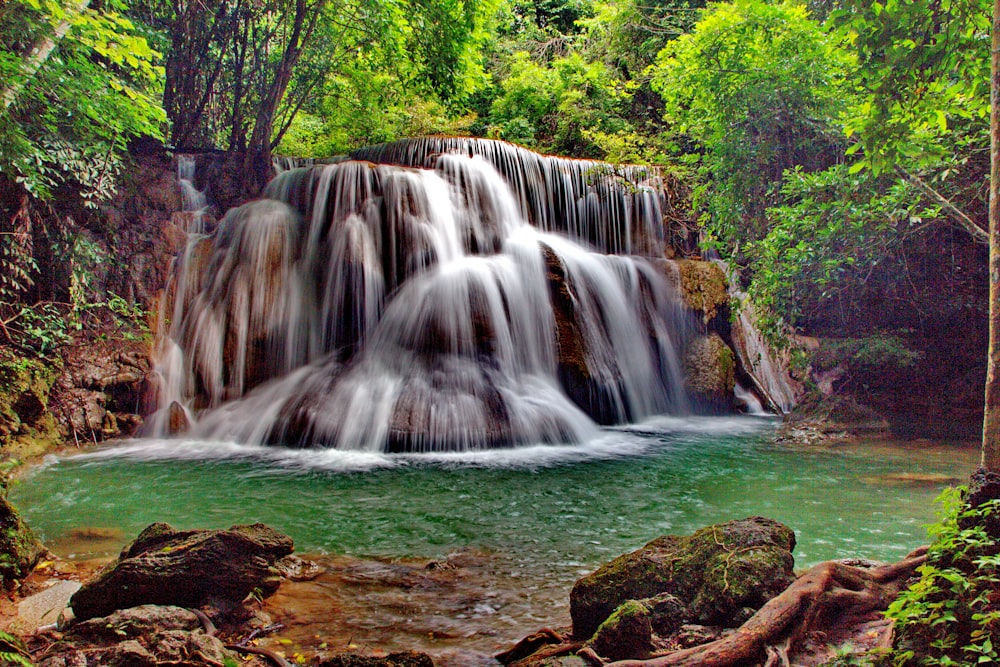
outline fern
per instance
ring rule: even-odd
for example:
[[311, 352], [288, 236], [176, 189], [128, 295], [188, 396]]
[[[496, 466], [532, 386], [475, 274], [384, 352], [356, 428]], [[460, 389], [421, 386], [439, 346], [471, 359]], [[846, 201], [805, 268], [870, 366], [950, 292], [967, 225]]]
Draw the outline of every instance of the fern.
[[23, 667], [33, 667], [27, 648], [21, 639], [0, 629], [0, 665], [15, 665]]

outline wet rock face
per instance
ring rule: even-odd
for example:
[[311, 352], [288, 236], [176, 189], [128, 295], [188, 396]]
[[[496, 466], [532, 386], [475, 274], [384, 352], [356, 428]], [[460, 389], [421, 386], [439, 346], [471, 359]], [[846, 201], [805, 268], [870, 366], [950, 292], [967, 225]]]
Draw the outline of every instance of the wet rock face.
[[63, 371], [53, 386], [51, 411], [63, 436], [70, 442], [95, 442], [134, 434], [143, 421], [142, 417], [147, 411], [151, 365], [148, 341], [137, 339], [111, 338], [70, 347], [65, 351]]
[[[794, 534], [791, 529], [773, 520], [755, 517], [707, 527], [689, 536], [667, 536], [658, 538], [636, 551], [617, 558], [576, 582], [571, 592], [570, 605], [574, 637], [587, 640], [626, 601], [641, 601], [651, 617], [650, 623], [661, 628], [676, 627], [689, 622], [735, 627], [746, 619], [748, 611], [755, 610], [787, 587], [792, 581]], [[680, 601], [684, 608], [682, 613], [675, 601]], [[661, 594], [670, 594], [675, 600], [664, 598]]]
[[280, 582], [276, 562], [293, 551], [293, 544], [290, 538], [263, 524], [241, 525], [225, 530], [200, 530], [178, 531], [163, 523], [149, 525], [130, 545], [124, 548], [118, 559], [104, 568], [70, 600], [76, 618], [85, 619], [108, 615], [116, 610], [146, 604], [198, 607], [211, 601], [238, 603], [252, 593], [267, 596], [275, 592]]
[[41, 359], [16, 355], [11, 349], [0, 348], [0, 404], [0, 445], [6, 454], [22, 458], [43, 453], [47, 442], [57, 438], [56, 425], [48, 409], [51, 390], [59, 372], [58, 366]]
[[684, 359], [685, 378], [689, 389], [695, 397], [710, 406], [719, 409], [725, 409], [731, 407], [733, 393], [735, 382], [736, 363], [734, 354], [719, 335], [713, 333], [694, 340], [689, 346]]

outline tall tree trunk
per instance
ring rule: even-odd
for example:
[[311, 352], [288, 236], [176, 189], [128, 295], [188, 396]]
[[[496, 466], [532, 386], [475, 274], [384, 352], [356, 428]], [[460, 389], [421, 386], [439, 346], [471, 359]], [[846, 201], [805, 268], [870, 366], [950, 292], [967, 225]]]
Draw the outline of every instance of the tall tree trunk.
[[85, 11], [90, 4], [90, 0], [77, 0], [67, 8], [64, 18], [55, 28], [52, 34], [44, 37], [32, 47], [22, 64], [17, 78], [4, 89], [0, 95], [2, 102], [0, 110], [5, 112], [16, 100], [25, 86], [42, 66], [63, 37], [67, 34], [72, 26], [72, 20]]
[[991, 471], [1000, 471], [1000, 108], [1000, 28], [1000, 0], [994, 0], [991, 47], [991, 98], [990, 147], [991, 161], [989, 211], [990, 246], [989, 261], [989, 339], [981, 465]]
[[262, 94], [255, 120], [254, 127], [244, 159], [244, 178], [243, 189], [246, 194], [254, 194], [262, 188], [271, 174], [271, 155], [272, 137], [276, 113], [287, 89], [302, 51], [303, 44], [309, 39], [326, 0], [316, 0], [311, 6], [304, 0], [295, 0], [295, 15], [292, 30], [270, 86]]

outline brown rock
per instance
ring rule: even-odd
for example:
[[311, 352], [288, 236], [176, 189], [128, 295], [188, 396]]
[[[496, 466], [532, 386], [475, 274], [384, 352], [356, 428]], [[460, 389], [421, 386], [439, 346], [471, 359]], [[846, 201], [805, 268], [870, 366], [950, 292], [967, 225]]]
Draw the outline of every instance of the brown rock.
[[116, 610], [147, 604], [197, 607], [213, 599], [239, 602], [252, 593], [267, 596], [276, 590], [280, 580], [275, 564], [293, 551], [293, 540], [263, 524], [235, 526], [227, 530], [200, 530], [178, 531], [166, 524], [156, 523], [146, 528], [133, 543], [125, 547], [117, 560], [102, 569], [72, 597], [71, 605], [77, 618], [86, 619], [107, 615]]

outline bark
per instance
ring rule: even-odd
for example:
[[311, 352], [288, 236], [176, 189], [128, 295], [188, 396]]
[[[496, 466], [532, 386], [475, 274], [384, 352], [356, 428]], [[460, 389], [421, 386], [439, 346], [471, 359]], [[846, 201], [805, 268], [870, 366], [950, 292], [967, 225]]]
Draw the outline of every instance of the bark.
[[0, 111], [6, 111], [16, 100], [26, 85], [42, 66], [71, 28], [73, 19], [83, 13], [89, 6], [91, 0], [79, 0], [69, 6], [66, 11], [65, 17], [56, 27], [52, 34], [43, 38], [33, 46], [20, 69], [19, 76], [0, 93], [2, 104]]
[[991, 146], [990, 150], [991, 160], [989, 208], [990, 249], [989, 256], [989, 339], [982, 448], [982, 466], [987, 470], [1000, 471], [1000, 207], [1000, 134], [1000, 35], [1000, 0], [994, 0], [991, 48], [991, 119], [990, 128]]

